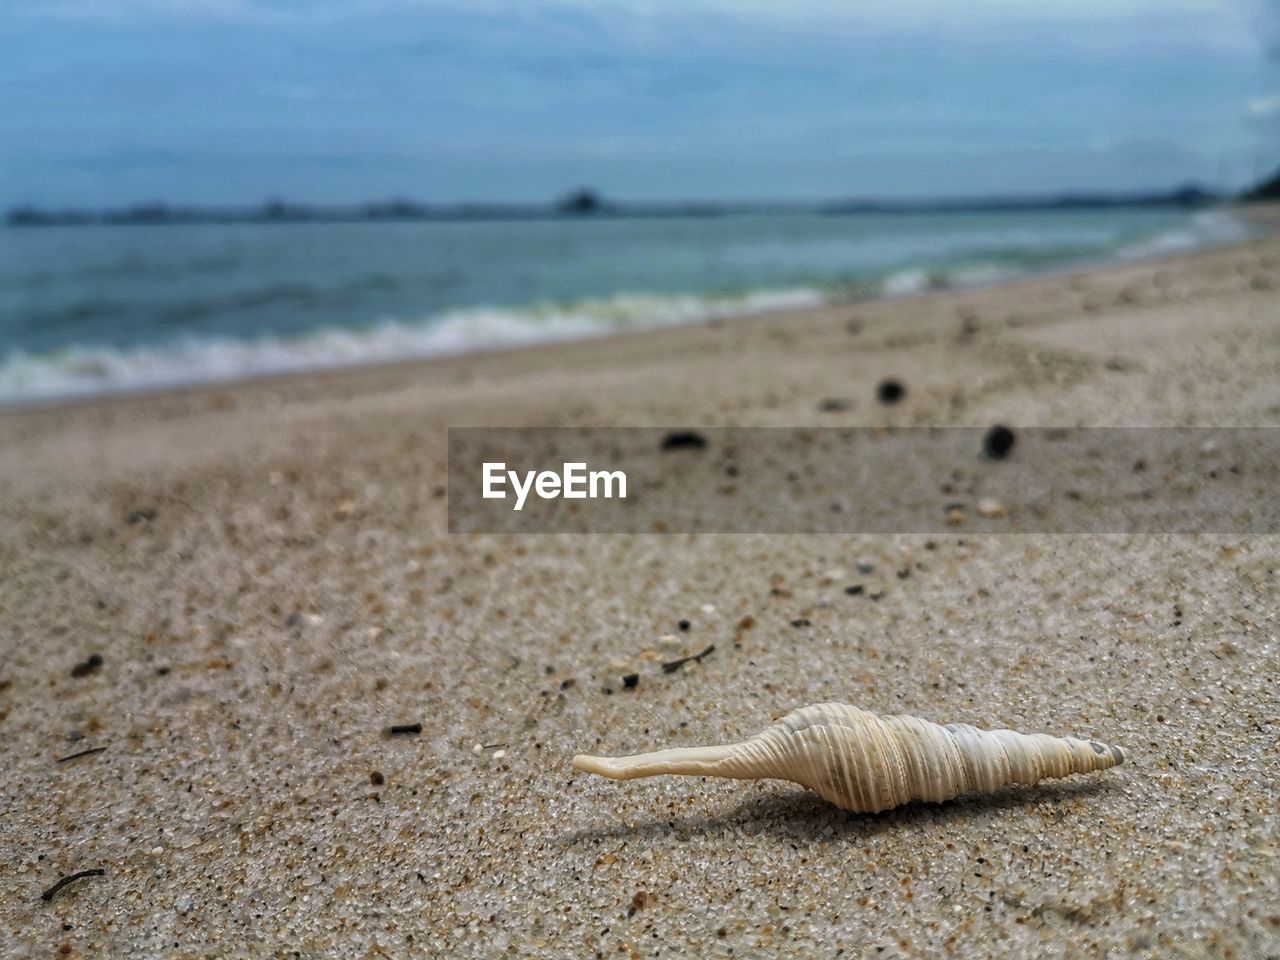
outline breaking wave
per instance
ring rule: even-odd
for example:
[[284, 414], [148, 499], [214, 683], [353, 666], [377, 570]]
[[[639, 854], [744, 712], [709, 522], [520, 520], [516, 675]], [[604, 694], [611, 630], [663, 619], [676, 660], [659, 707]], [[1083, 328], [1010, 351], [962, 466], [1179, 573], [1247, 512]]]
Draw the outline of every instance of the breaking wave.
[[561, 305], [538, 305], [528, 308], [477, 308], [453, 310], [417, 321], [388, 320], [357, 329], [323, 328], [293, 337], [265, 336], [249, 339], [185, 337], [164, 343], [131, 347], [75, 346], [37, 355], [13, 352], [0, 362], [0, 405], [221, 382], [306, 370], [322, 370], [602, 336], [615, 333], [693, 324], [704, 321], [818, 307], [830, 301], [831, 295], [818, 289], [794, 288], [718, 297], [622, 295]]

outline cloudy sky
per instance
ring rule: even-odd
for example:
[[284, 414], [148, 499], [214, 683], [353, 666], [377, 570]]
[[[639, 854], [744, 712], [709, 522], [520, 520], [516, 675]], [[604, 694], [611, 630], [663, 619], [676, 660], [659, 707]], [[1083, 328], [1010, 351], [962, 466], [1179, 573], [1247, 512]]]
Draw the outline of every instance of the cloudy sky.
[[955, 196], [1085, 189], [1163, 188], [1190, 181], [1233, 188], [1280, 165], [1280, 0], [685, 0], [118, 0], [3, 0], [0, 9], [0, 204], [119, 204], [143, 201], [234, 203], [277, 197], [306, 202], [346, 202], [403, 195], [424, 200], [544, 200], [580, 184], [630, 199]]

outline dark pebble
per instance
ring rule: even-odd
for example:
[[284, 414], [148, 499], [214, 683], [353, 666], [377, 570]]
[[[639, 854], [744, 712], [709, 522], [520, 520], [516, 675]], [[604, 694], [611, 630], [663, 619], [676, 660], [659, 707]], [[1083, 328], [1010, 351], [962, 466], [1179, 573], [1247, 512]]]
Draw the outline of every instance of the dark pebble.
[[576, 685], [576, 679], [572, 678], [567, 678], [561, 682], [560, 687], [561, 690], [567, 690]]
[[894, 379], [885, 379], [877, 386], [877, 398], [881, 404], [894, 405], [901, 401], [906, 393], [906, 389], [901, 382]]
[[862, 594], [864, 591], [864, 585], [853, 585], [845, 588], [845, 594], [853, 596]]
[[807, 627], [811, 625], [811, 621], [806, 618], [798, 618], [791, 621], [791, 625], [794, 627], [799, 628]]
[[412, 734], [420, 734], [422, 730], [422, 723], [414, 723], [408, 724], [394, 725], [389, 728], [389, 733], [393, 735]]
[[382, 786], [385, 782], [385, 776], [380, 772], [374, 771], [370, 773], [370, 783], [375, 786]]
[[874, 572], [874, 565], [870, 563], [858, 563], [855, 568], [859, 574], [865, 575], [869, 575]]
[[692, 449], [704, 449], [708, 446], [708, 442], [704, 436], [694, 431], [677, 431], [666, 434], [660, 447], [664, 451], [668, 451]]
[[678, 628], [682, 631], [688, 631], [691, 626], [691, 622], [686, 619], [681, 619], [678, 623]]
[[983, 440], [983, 453], [989, 460], [1000, 460], [1006, 458], [1014, 446], [1016, 441], [1015, 435], [1011, 429], [1002, 425], [994, 425], [986, 433]]
[[639, 678], [639, 673], [632, 673], [622, 677], [623, 685], [625, 689], [634, 689], [638, 686]]
[[100, 669], [104, 662], [102, 656], [96, 653], [91, 655], [84, 661], [74, 666], [71, 672], [72, 678], [84, 678], [94, 673]]

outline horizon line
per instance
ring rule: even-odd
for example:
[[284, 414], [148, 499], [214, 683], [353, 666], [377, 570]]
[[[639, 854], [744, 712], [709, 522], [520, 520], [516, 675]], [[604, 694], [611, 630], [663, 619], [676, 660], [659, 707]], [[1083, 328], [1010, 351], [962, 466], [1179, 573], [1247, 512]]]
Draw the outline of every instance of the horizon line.
[[480, 201], [426, 202], [403, 197], [343, 203], [310, 203], [271, 199], [255, 203], [174, 204], [164, 201], [143, 201], [121, 206], [44, 206], [20, 202], [9, 207], [5, 222], [10, 226], [30, 226], [261, 222], [320, 222], [396, 220], [526, 219], [668, 216], [687, 217], [786, 212], [831, 215], [866, 213], [926, 213], [1108, 208], [1128, 206], [1167, 206], [1194, 207], [1245, 199], [1248, 194], [1221, 194], [1193, 182], [1173, 189], [1137, 191], [1068, 190], [1039, 194], [997, 194], [910, 199], [900, 198], [849, 197], [807, 200], [770, 199], [617, 201], [585, 187], [545, 201]]

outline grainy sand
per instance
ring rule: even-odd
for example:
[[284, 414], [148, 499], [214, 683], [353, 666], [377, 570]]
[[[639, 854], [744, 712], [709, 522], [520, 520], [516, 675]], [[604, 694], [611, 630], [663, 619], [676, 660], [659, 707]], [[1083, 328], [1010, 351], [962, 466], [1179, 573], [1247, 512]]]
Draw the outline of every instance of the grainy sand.
[[[0, 416], [0, 938], [5, 956], [852, 956], [1280, 956], [1280, 647], [1277, 643], [1280, 538], [1191, 536], [738, 536], [452, 537], [443, 532], [446, 425], [1145, 424], [1280, 425], [1280, 239], [1182, 258], [999, 288], [508, 353]], [[846, 814], [786, 783], [667, 779], [619, 784], [571, 772], [571, 755], [739, 740], [787, 709], [828, 698], [935, 719], [1093, 737], [1128, 748], [1132, 762], [1102, 774], [873, 816]], [[691, 669], [665, 675], [658, 661], [716, 643], [716, 652]], [[875, 383], [892, 374], [909, 388], [900, 406], [877, 405]], [[39, 894], [64, 874], [102, 867], [44, 903]], [[387, 725], [414, 721], [422, 734], [389, 737]], [[106, 750], [60, 764], [57, 758], [96, 746]], [[848, 410], [821, 412], [826, 398], [846, 399]], [[101, 667], [71, 675], [93, 653]]]

